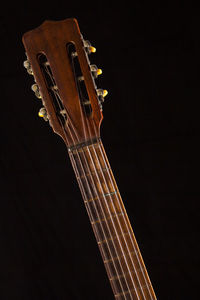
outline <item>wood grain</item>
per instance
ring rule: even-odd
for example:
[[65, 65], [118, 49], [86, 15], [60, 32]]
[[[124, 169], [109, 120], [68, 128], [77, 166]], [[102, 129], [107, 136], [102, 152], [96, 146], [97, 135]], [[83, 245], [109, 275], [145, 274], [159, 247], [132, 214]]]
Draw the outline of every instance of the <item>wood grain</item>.
[[[47, 110], [50, 122], [50, 124], [55, 132], [61, 136], [68, 146], [70, 146], [100, 137], [99, 128], [103, 117], [99, 105], [98, 99], [91, 72], [90, 73], [87, 54], [84, 48], [82, 39], [77, 21], [74, 19], [67, 19], [63, 21], [46, 21], [39, 27], [24, 34], [23, 41], [26, 51], [27, 56], [32, 68], [36, 83], [38, 84], [42, 97], [43, 105]], [[60, 97], [67, 112], [67, 116], [68, 120], [65, 125], [65, 128], [62, 127], [56, 115], [56, 112], [52, 102], [51, 95], [49, 94], [47, 84], [38, 61], [38, 55], [42, 53], [46, 56], [51, 68], [58, 90]], [[89, 118], [85, 115], [81, 105], [79, 95], [77, 90], [76, 81], [71, 65], [70, 58], [67, 53], [67, 49], [66, 48], [69, 43], [73, 43], [75, 45], [78, 57], [92, 109], [92, 114]]]

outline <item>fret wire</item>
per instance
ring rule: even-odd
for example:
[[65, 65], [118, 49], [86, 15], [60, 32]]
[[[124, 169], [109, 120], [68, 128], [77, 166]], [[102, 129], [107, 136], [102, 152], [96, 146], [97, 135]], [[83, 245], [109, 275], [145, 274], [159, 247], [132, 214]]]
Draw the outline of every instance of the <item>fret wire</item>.
[[120, 216], [124, 216], [124, 213], [122, 212], [114, 214], [111, 213], [111, 216], [107, 218], [97, 220], [93, 221], [92, 220], [92, 225], [98, 223], [102, 222], [103, 221], [107, 221], [111, 220], [112, 217]]
[[[128, 271], [125, 271], [123, 275], [122, 273], [116, 274], [112, 269], [112, 265], [113, 261], [108, 261], [110, 262], [104, 263], [106, 269], [107, 266], [111, 271], [109, 271], [108, 276], [110, 281], [114, 281], [114, 279], [116, 283], [120, 278], [124, 278], [130, 281], [131, 280], [130, 275]], [[132, 269], [131, 274], [132, 278], [135, 278], [136, 276], [136, 274]], [[122, 256], [118, 258], [117, 263], [121, 259], [123, 264], [123, 256]], [[142, 272], [140, 268], [137, 269], [137, 270], [140, 275], [141, 273]], [[137, 283], [136, 288], [137, 288], [141, 285], [139, 285]], [[144, 283], [143, 285], [145, 285]], [[133, 254], [134, 256], [134, 253]], [[142, 298], [143, 300], [143, 297]]]
[[[107, 193], [102, 193], [101, 195], [101, 192], [98, 196], [101, 200], [104, 196], [105, 197], [113, 196], [111, 195], [117, 194], [117, 190]], [[97, 197], [91, 198], [88, 199], [86, 196], [86, 200], [84, 200], [85, 203], [94, 201], [98, 200]], [[87, 178], [85, 176], [81, 177], [79, 177], [81, 176], [77, 177], [77, 181], [79, 181]], [[83, 182], [82, 183], [84, 186]]]
[[[100, 222], [97, 217], [95, 211], [93, 211], [93, 209], [90, 205], [90, 209], [92, 213], [92, 223], [91, 221], [92, 227], [93, 225], [96, 231], [97, 231], [99, 236], [99, 240], [97, 241], [101, 241], [104, 240], [101, 229], [100, 224], [105, 230], [106, 235], [105, 238], [109, 239], [110, 237], [110, 233], [107, 231], [106, 222], [108, 223], [113, 237], [116, 236], [112, 223], [111, 217], [110, 216], [106, 218], [106, 221], [103, 217], [101, 221]], [[123, 213], [120, 213], [118, 214], [121, 222], [122, 222], [124, 229], [123, 234], [127, 233], [127, 231], [124, 226], [124, 217]], [[113, 215], [113, 221], [116, 226], [117, 226], [116, 221], [116, 216]], [[130, 243], [131, 241], [128, 235], [128, 240], [126, 240]], [[123, 248], [124, 250], [123, 240], [120, 239], [121, 243], [122, 241]], [[98, 206], [97, 209], [99, 209]], [[101, 224], [99, 223], [101, 222]]]
[[[73, 155], [74, 154], [70, 155], [70, 157], [73, 161], [74, 163], [71, 165], [76, 166], [75, 164], [75, 161]], [[83, 185], [81, 189], [82, 193], [83, 198], [85, 195], [86, 195], [83, 188]], [[80, 159], [82, 169], [84, 170], [83, 165], [81, 161], [80, 155], [79, 157], [79, 161]], [[114, 267], [117, 274], [118, 272], [118, 271], [115, 265], [115, 264], [114, 262]], [[112, 258], [112, 253], [110, 248], [109, 247], [109, 251], [111, 255]], [[121, 288], [123, 292], [123, 286], [121, 285], [121, 281], [120, 283], [121, 287]], [[96, 194], [98, 195], [98, 193], [96, 190]], [[102, 227], [102, 229], [104, 233], [104, 229]], [[121, 265], [121, 267], [123, 273], [123, 269]], [[88, 187], [90, 190], [89, 184]], [[76, 167], [75, 167], [77, 171], [78, 171]], [[72, 151], [75, 152], [75, 150]], [[82, 182], [80, 181], [79, 181], [80, 183]], [[76, 153], [78, 152], [77, 150]], [[98, 210], [97, 213], [98, 215]], [[109, 225], [108, 228], [109, 230]], [[103, 209], [102, 210], [103, 212]], [[95, 234], [95, 231], [94, 232]], [[104, 252], [104, 249], [103, 250]]]
[[[149, 284], [150, 280], [148, 275], [146, 271], [145, 273], [146, 269], [142, 258], [140, 251], [136, 251], [134, 241], [133, 242], [134, 235], [132, 231], [132, 235], [130, 231], [130, 239], [131, 237], [133, 247], [136, 252], [136, 256], [139, 264], [141, 268], [143, 277], [148, 288], [148, 291], [150, 296], [152, 300], [155, 299], [156, 299], [153, 289], [151, 290], [149, 288]], [[108, 173], [108, 175], [113, 186], [117, 186], [113, 175], [112, 172], [112, 170], [108, 161], [103, 145], [101, 141], [99, 141], [99, 149], [101, 153], [104, 160], [104, 164], [107, 165]], [[120, 199], [121, 198], [119, 193], [118, 191], [117, 197], [119, 194], [119, 197], [118, 202], [121, 208], [125, 210], [124, 205]], [[124, 219], [128, 222], [127, 226], [128, 230], [131, 228], [128, 224], [129, 224], [130, 226], [129, 220], [127, 221], [126, 218]], [[141, 266], [141, 260], [144, 266], [144, 268]], [[136, 240], [135, 239], [136, 245], [138, 248], [137, 244]], [[152, 297], [152, 293], [151, 291], [153, 291], [153, 295]], [[98, 159], [97, 153], [96, 156]], [[133, 265], [135, 264], [132, 261]], [[140, 258], [139, 260], [139, 256]], [[152, 286], [151, 284], [150, 286]], [[138, 280], [139, 282], [139, 279]]]
[[[105, 239], [99, 242], [98, 241], [98, 245], [100, 245], [106, 243], [108, 243], [106, 242], [113, 240], [110, 238], [106, 239]], [[118, 237], [122, 237], [120, 236], [126, 235], [129, 233], [127, 232], [125, 233], [121, 234], [123, 235], [112, 236], [113, 239], [116, 239]]]
[[[139, 286], [136, 288], [139, 289], [142, 291], [144, 289], [148, 288], [148, 286], [152, 287], [151, 286], [149, 283], [147, 287], [147, 285], [141, 285], [141, 287]], [[128, 291], [130, 290], [124, 291], [124, 294], [128, 294], [129, 293], [133, 291], [135, 292], [134, 288], [133, 290]], [[124, 295], [121, 293], [113, 295], [116, 297], [122, 296], [120, 295]]]
[[[118, 260], [124, 256], [115, 256], [117, 257], [112, 257], [112, 258], [108, 260], [105, 260], [102, 262], [107, 263], [114, 261], [112, 260], [118, 259]], [[130, 254], [135, 254], [135, 251], [131, 251], [133, 252], [130, 252]]]
[[[98, 199], [96, 196], [95, 198], [91, 198], [83, 201], [85, 202], [86, 203], [87, 203], [98, 200]], [[101, 194], [106, 197], [112, 195], [117, 194], [117, 190], [116, 191], [109, 193], [105, 194]]]
[[[95, 166], [95, 165], [93, 161], [93, 156], [92, 158], [91, 152], [89, 146], [86, 146], [87, 149], [90, 157], [91, 162], [93, 163], [94, 169], [96, 169]], [[96, 175], [98, 179], [99, 185], [100, 185], [102, 190], [103, 190], [102, 184], [101, 184], [99, 176], [96, 171]], [[129, 265], [128, 265], [126, 256], [124, 256], [125, 258], [127, 267], [130, 273]], [[123, 254], [123, 249], [121, 245], [121, 242], [119, 240], [118, 238], [118, 241], [121, 248]], [[132, 279], [133, 286], [135, 287], [135, 283]], [[107, 206], [109, 213], [110, 211], [110, 209], [108, 205]], [[126, 280], [126, 282], [128, 287], [128, 289], [130, 289], [128, 284]], [[96, 156], [98, 161], [100, 160], [98, 158], [97, 155]], [[103, 176], [103, 177], [105, 181], [104, 174]], [[112, 226], [115, 228], [115, 225]], [[107, 186], [107, 183], [106, 184]], [[107, 187], [108, 189], [108, 186]], [[115, 230], [116, 232], [116, 229]], [[125, 242], [126, 244], [126, 241]], [[131, 277], [131, 274], [130, 275]], [[139, 299], [139, 296], [138, 297]]]
[[[130, 274], [129, 273], [129, 272], [125, 272], [124, 275], [123, 274], [121, 275], [117, 275], [110, 278], [108, 279], [111, 280], [111, 281], [116, 279], [119, 278], [123, 277], [125, 274], [125, 276]], [[142, 271], [142, 269], [138, 268], [137, 270], [140, 274]], [[136, 273], [133, 271], [131, 271], [131, 273], [135, 275]], [[135, 286], [138, 288], [141, 286], [139, 285], [140, 286]], [[123, 256], [119, 257], [119, 259], [123, 258], [121, 257]], [[147, 285], [142, 285], [143, 287]], [[150, 284], [149, 284], [150, 286], [152, 285]]]
[[[108, 279], [111, 281], [115, 280], [115, 279], [123, 277], [123, 275], [118, 275], [120, 276], [114, 276]], [[130, 273], [126, 272], [125, 271], [125, 275], [128, 275]], [[139, 286], [138, 285], [138, 287], [139, 287]]]
[[[76, 178], [79, 179], [77, 180], [88, 177], [90, 174], [88, 173], [84, 174], [86, 175], [82, 175]], [[108, 172], [108, 169], [107, 168], [103, 168], [102, 171], [104, 172]], [[90, 172], [93, 173], [95, 172]]]

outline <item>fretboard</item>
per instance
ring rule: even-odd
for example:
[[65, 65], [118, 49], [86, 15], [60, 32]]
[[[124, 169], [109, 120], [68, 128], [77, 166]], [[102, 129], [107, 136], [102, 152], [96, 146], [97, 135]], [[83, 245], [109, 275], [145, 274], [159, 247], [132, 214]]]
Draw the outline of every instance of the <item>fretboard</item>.
[[100, 141], [89, 145], [83, 145], [69, 150], [69, 154], [90, 220], [111, 285], [114, 295], [117, 300], [127, 299], [138, 300], [155, 300], [156, 297], [148, 275], [138, 246], [124, 206], [105, 152], [102, 142]]

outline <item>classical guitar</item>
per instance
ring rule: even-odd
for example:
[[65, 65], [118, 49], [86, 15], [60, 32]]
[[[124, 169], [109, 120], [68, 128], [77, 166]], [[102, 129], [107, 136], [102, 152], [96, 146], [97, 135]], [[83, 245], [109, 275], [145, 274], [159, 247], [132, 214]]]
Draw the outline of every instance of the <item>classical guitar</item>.
[[76, 19], [67, 19], [62, 21], [46, 21], [39, 27], [24, 34], [23, 38], [27, 59], [23, 64], [29, 74], [33, 75], [35, 82], [31, 87], [36, 96], [41, 99], [43, 105], [38, 114], [48, 121], [54, 132], [61, 136], [67, 147], [69, 155], [85, 205], [97, 242], [114, 295], [116, 300], [128, 299], [155, 300], [156, 297], [130, 223], [100, 137], [100, 125], [102, 121], [102, 107], [107, 91], [96, 87], [95, 80], [102, 71], [89, 61], [89, 55], [96, 51], [89, 41], [84, 39], [80, 32]]

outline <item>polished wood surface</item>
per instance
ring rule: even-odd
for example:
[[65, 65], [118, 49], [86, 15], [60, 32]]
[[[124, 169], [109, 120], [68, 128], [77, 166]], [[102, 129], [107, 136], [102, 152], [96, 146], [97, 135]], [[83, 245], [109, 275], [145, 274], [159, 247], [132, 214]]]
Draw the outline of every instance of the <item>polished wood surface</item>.
[[[139, 300], [155, 300], [156, 298], [131, 226], [100, 137], [100, 126], [102, 119], [102, 110], [97, 88], [95, 84], [88, 55], [88, 44], [84, 41], [79, 29], [77, 21], [73, 18], [62, 21], [46, 21], [39, 27], [25, 34], [23, 38], [27, 56], [37, 85], [34, 89], [42, 100], [44, 107], [47, 111], [47, 119], [55, 132], [61, 136], [67, 145], [68, 151], [89, 217], [102, 257], [115, 298], [119, 300], [126, 299]], [[78, 57], [81, 73], [87, 92], [88, 99], [85, 103], [78, 87], [81, 82], [74, 71], [73, 58]], [[66, 50], [69, 44], [74, 44], [76, 52], [70, 53]], [[50, 81], [46, 78], [43, 69], [45, 65]], [[46, 61], [40, 62], [41, 55], [45, 56]], [[55, 99], [51, 92], [53, 88]]]
[[[92, 75], [89, 69], [87, 53], [84, 51], [83, 42], [77, 22], [75, 19], [67, 19], [63, 21], [45, 21], [42, 25], [35, 29], [24, 34], [23, 41], [26, 51], [27, 56], [32, 68], [36, 83], [38, 84], [42, 97], [43, 104], [48, 113], [50, 124], [53, 128], [54, 131], [62, 137], [68, 146], [83, 142], [96, 137], [100, 137], [99, 129], [102, 118], [102, 113], [100, 109]], [[56, 115], [56, 112], [52, 102], [51, 96], [48, 91], [48, 87], [41, 69], [38, 59], [40, 54], [45, 54], [51, 67], [54, 79], [64, 106], [67, 112], [67, 121], [63, 129]], [[82, 110], [75, 80], [71, 65], [70, 58], [67, 54], [67, 45], [72, 42], [75, 46], [87, 90], [92, 109], [92, 114], [90, 117], [86, 117]]]

